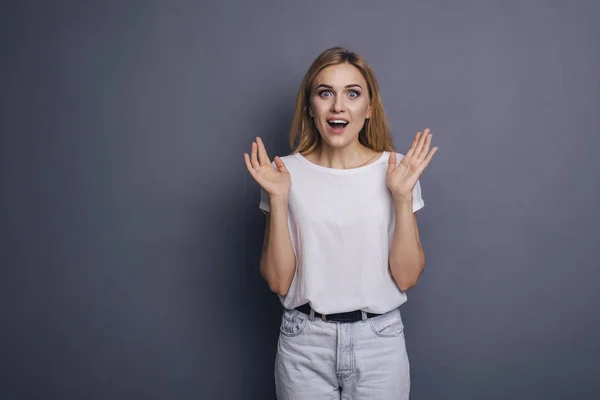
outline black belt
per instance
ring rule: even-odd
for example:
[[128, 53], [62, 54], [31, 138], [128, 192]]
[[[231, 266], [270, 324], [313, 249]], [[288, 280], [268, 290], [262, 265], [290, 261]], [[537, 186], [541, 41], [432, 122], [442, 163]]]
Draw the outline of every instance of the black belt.
[[[315, 317], [320, 318], [324, 321], [341, 322], [356, 322], [362, 320], [362, 313], [359, 309], [354, 311], [324, 315], [319, 313], [315, 311], [314, 314]], [[308, 302], [302, 305], [295, 308], [297, 310], [310, 316], [311, 308]], [[366, 312], [368, 318], [374, 317], [382, 314], [375, 314]]]

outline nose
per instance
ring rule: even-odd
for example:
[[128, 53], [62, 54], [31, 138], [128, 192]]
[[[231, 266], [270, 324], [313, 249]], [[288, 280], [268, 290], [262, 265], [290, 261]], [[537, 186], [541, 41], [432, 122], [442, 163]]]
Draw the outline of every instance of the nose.
[[344, 109], [345, 107], [342, 96], [336, 96], [333, 101], [331, 107], [331, 111], [335, 113], [339, 113], [345, 111]]

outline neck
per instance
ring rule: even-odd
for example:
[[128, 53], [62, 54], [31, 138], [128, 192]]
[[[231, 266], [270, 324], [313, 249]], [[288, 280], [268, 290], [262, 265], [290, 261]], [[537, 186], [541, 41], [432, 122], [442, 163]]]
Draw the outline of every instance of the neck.
[[315, 150], [312, 155], [312, 161], [322, 166], [337, 169], [348, 169], [357, 168], [372, 162], [377, 154], [371, 149], [370, 149], [356, 141], [346, 147], [340, 148], [335, 148], [326, 143], [322, 143], [320, 147]]

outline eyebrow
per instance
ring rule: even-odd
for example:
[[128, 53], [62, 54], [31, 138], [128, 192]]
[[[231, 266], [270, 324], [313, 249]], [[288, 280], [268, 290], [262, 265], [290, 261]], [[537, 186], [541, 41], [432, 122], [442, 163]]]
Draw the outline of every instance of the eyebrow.
[[[321, 84], [314, 89], [322, 88], [321, 87], [328, 89], [333, 89], [333, 87], [331, 85]], [[363, 88], [358, 84], [349, 84], [351, 85], [346, 85], [345, 88], [350, 88], [357, 87], [361, 89]]]

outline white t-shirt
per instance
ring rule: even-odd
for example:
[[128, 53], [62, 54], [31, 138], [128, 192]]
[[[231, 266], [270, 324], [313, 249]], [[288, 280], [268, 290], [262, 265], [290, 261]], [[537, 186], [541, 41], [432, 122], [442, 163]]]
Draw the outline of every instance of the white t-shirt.
[[[352, 169], [337, 169], [320, 166], [308, 160], [298, 152], [281, 158], [291, 175], [291, 187], [289, 199], [288, 226], [297, 262], [295, 275], [286, 296], [279, 296], [283, 306], [292, 309], [308, 302], [315, 311], [326, 314], [358, 310], [375, 313], [384, 313], [401, 305], [406, 301], [406, 294], [399, 289], [392, 279], [389, 269], [389, 258], [395, 225], [395, 214], [393, 200], [386, 186], [386, 174], [390, 153], [385, 151], [378, 160], [365, 166]], [[413, 191], [413, 213], [424, 206], [419, 181]], [[260, 209], [270, 213], [268, 193], [261, 189]], [[404, 156], [397, 152], [397, 165]]]

